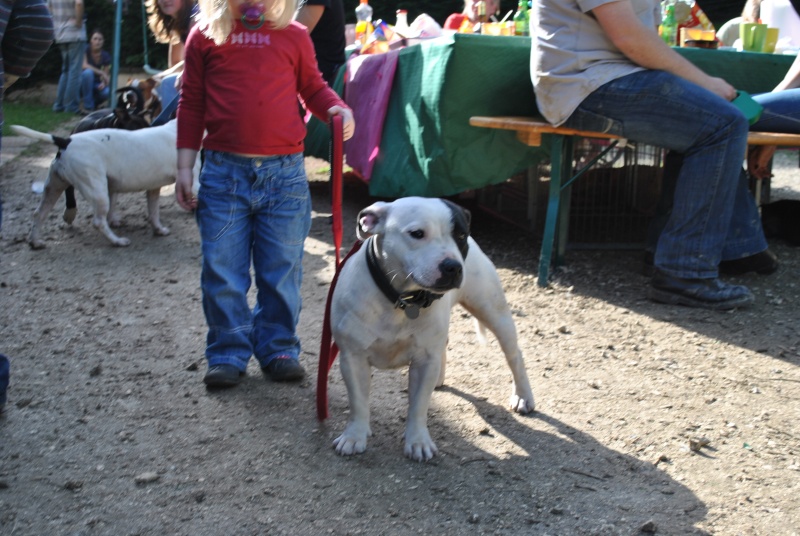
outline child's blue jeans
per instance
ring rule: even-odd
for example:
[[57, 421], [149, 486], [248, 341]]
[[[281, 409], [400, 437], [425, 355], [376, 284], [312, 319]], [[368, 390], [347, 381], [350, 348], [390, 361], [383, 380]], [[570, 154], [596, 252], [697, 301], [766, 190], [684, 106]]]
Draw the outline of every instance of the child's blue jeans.
[[[301, 306], [302, 261], [304, 245], [311, 223], [311, 201], [302, 153], [254, 158], [243, 157], [228, 153], [206, 150], [200, 178], [197, 218], [201, 239], [203, 259], [201, 280], [204, 313], [209, 327], [206, 352], [209, 366], [228, 364], [244, 371], [251, 356], [255, 356], [262, 368], [279, 355], [299, 358], [300, 342], [296, 332]], [[248, 300], [252, 267], [256, 285], [255, 307], [251, 310]]]

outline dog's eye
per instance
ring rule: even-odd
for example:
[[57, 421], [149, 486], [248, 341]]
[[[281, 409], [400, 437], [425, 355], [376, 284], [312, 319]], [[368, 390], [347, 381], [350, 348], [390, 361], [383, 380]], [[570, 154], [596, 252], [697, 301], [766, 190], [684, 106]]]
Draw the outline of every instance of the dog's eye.
[[413, 230], [408, 233], [412, 238], [419, 239], [417, 240], [424, 238], [425, 234], [423, 230]]
[[459, 242], [463, 242], [467, 240], [468, 236], [466, 233], [461, 233], [456, 236], [456, 240]]

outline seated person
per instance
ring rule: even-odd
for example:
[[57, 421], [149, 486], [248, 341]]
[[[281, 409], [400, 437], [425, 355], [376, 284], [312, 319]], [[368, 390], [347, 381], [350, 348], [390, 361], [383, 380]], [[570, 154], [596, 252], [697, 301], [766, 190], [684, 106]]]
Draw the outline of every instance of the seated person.
[[759, 21], [760, 17], [760, 8], [761, 0], [747, 0], [742, 12], [741, 16], [732, 19], [723, 24], [716, 33], [716, 36], [724, 46], [734, 46], [735, 42], [740, 38], [740, 23], [754, 23]]
[[[774, 88], [772, 92], [755, 95], [753, 98], [762, 105], [764, 109], [760, 119], [750, 129], [755, 131], [800, 134], [800, 55], [798, 55], [782, 81]], [[767, 179], [770, 175], [770, 162], [777, 147], [772, 146], [758, 146], [752, 148], [748, 154], [748, 171], [754, 178]]]
[[654, 270], [647, 296], [657, 302], [712, 309], [726, 310], [751, 304], [755, 300], [748, 287], [727, 283], [719, 278], [721, 261], [737, 262], [739, 270], [758, 263], [761, 271], [776, 269], [777, 263], [769, 252], [754, 200], [742, 182], [742, 163], [747, 149], [748, 121], [731, 102], [737, 90], [721, 78], [709, 76], [664, 43], [655, 31], [660, 18], [660, 1], [594, 0], [586, 9], [576, 0], [537, 0], [531, 19], [532, 46], [531, 63], [532, 80], [539, 112], [552, 124], [582, 130], [607, 132], [630, 140], [662, 147], [680, 155], [671, 212], [659, 234], [654, 254]]
[[157, 41], [168, 44], [168, 69], [152, 77], [160, 83], [158, 92], [162, 102], [162, 112], [153, 120], [152, 125], [156, 126], [166, 123], [176, 113], [179, 97], [179, 91], [184, 63], [184, 45], [189, 32], [195, 22], [195, 15], [200, 11], [196, 0], [145, 0], [145, 4], [148, 15], [148, 24]]
[[[452, 13], [446, 20], [443, 29], [448, 30], [453, 30], [458, 31], [466, 20], [474, 24], [478, 22], [477, 9], [477, 5], [480, 0], [464, 0], [464, 10], [460, 13]], [[498, 13], [500, 8], [500, 0], [485, 0], [487, 18]]]
[[92, 112], [109, 98], [109, 87], [110, 77], [109, 73], [112, 61], [110, 54], [103, 49], [104, 37], [101, 31], [96, 29], [92, 32], [90, 41], [86, 48], [81, 77], [81, 100], [84, 112]]

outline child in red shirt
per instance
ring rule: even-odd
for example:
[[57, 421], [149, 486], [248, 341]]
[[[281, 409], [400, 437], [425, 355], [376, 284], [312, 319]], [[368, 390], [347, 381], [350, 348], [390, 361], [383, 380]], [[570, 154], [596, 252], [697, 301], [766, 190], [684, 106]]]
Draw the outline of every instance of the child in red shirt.
[[[300, 344], [296, 331], [301, 305], [300, 291], [304, 241], [310, 229], [311, 204], [303, 157], [304, 123], [298, 107], [298, 96], [312, 113], [324, 121], [337, 114], [343, 118], [345, 140], [351, 138], [355, 127], [352, 112], [324, 81], [317, 68], [313, 45], [304, 27], [291, 21], [299, 0], [199, 0], [200, 18], [186, 40], [183, 82], [178, 109], [178, 173], [175, 192], [179, 205], [188, 210], [196, 208], [203, 258], [201, 281], [204, 313], [209, 327], [206, 350], [208, 370], [203, 382], [210, 388], [235, 386], [242, 380], [250, 357], [254, 355], [265, 374], [275, 381], [301, 380], [305, 371], [299, 362]], [[202, 143], [204, 160], [197, 199], [192, 196], [192, 168]], [[247, 298], [253, 266], [257, 291], [255, 308], [251, 311]]]

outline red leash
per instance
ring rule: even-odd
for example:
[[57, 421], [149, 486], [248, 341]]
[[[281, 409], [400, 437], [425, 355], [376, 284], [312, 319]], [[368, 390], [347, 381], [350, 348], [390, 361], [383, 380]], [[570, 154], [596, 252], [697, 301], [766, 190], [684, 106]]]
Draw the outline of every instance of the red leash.
[[342, 214], [342, 206], [343, 142], [343, 120], [341, 116], [333, 116], [331, 119], [331, 140], [330, 157], [332, 192], [332, 228], [335, 252], [337, 271], [340, 263], [340, 251], [343, 231]]
[[[332, 335], [330, 325], [330, 313], [332, 296], [342, 266], [344, 261], [340, 262], [340, 251], [343, 231], [342, 218], [342, 183], [343, 161], [343, 122], [341, 116], [333, 116], [331, 122], [331, 144], [330, 155], [332, 194], [332, 226], [336, 263], [335, 274], [331, 283], [326, 303], [323, 324], [323, 328], [319, 358], [317, 390], [317, 414], [319, 421], [328, 418], [328, 411], [327, 388], [329, 372], [338, 352], [338, 348], [332, 340]], [[360, 247], [360, 243], [347, 255], [346, 260]]]
[[339, 350], [337, 345], [332, 339], [330, 316], [332, 298], [342, 266], [346, 263], [348, 259], [360, 249], [362, 242], [358, 240], [351, 250], [340, 264], [337, 263], [335, 274], [332, 280], [327, 299], [325, 309], [319, 359], [317, 390], [316, 394], [317, 416], [320, 421], [324, 420], [329, 417], [328, 406], [328, 398], [327, 393], [329, 372], [337, 355]]

